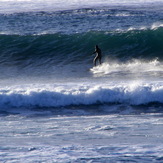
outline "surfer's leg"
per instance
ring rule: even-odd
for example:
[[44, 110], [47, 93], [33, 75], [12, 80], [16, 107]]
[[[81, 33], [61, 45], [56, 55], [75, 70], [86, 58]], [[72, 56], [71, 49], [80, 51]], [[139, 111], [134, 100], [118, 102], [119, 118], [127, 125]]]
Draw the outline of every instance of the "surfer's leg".
[[96, 62], [98, 58], [99, 57], [95, 57], [94, 60], [94, 66], [96, 66]]
[[93, 63], [95, 67], [96, 65], [96, 60], [95, 57]]
[[101, 57], [99, 57], [99, 62], [101, 65]]

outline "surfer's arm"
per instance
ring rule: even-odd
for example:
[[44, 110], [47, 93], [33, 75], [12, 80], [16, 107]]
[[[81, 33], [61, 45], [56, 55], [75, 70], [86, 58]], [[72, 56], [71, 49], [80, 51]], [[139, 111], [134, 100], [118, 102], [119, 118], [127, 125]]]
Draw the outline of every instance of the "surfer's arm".
[[97, 53], [97, 51], [95, 51], [91, 54], [93, 54]]

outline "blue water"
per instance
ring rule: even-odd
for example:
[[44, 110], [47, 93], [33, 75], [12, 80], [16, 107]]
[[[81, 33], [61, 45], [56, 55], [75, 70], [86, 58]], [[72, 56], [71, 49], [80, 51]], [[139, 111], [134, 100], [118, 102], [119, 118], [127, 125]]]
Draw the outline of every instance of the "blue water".
[[[141, 0], [137, 2], [136, 0], [108, 1], [103, 0], [99, 1], [94, 0], [88, 1], [84, 0], [59, 2], [50, 0], [44, 1], [40, 0], [32, 1], [16, 1], [12, 0], [8, 1], [2, 0], [0, 3], [0, 119], [1, 123], [0, 142], [0, 162], [110, 162], [161, 162], [163, 157], [162, 144], [163, 104], [163, 26], [163, 3], [157, 0], [153, 1], [149, 0], [145, 1]], [[94, 48], [97, 43], [102, 51], [102, 64], [93, 68]]]

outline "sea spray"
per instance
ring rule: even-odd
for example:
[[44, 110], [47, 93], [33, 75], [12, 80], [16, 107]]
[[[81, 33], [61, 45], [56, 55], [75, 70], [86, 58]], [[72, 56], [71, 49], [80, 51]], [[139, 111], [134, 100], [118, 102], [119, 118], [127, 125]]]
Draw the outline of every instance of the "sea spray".
[[163, 103], [163, 88], [162, 84], [154, 83], [146, 84], [137, 82], [135, 83], [125, 83], [117, 85], [109, 85], [99, 84], [98, 86], [92, 85], [93, 86], [85, 85], [78, 85], [74, 88], [67, 85], [58, 86], [56, 85], [47, 85], [37, 86], [33, 87], [33, 85], [22, 88], [18, 86], [8, 88], [8, 89], [1, 88], [0, 93], [0, 108], [8, 107], [6, 108], [17, 107], [15, 108], [23, 107], [27, 108], [40, 107], [57, 107], [73, 105], [79, 106], [82, 105], [91, 105], [109, 103], [118, 103], [132, 105], [147, 105], [151, 103]]

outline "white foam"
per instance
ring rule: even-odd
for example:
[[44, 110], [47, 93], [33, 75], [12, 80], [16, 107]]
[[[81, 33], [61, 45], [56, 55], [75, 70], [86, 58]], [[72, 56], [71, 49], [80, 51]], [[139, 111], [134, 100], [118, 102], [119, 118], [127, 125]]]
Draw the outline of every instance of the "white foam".
[[[163, 121], [162, 115], [158, 116], [145, 114], [139, 115], [115, 115], [87, 116], [67, 116], [54, 117], [53, 115], [50, 117], [45, 116], [37, 118], [37, 116], [31, 117], [22, 117], [19, 115], [1, 116], [0, 122], [1, 132], [1, 143], [0, 152], [3, 157], [1, 157], [1, 162], [38, 162], [38, 160], [44, 162], [117, 162], [121, 160], [128, 162], [157, 162], [162, 159], [163, 153], [163, 143], [162, 145], [163, 131], [162, 129]], [[159, 124], [155, 123], [159, 122]]]
[[163, 27], [163, 23], [159, 22], [155, 22], [157, 23], [152, 24], [151, 29], [154, 30], [158, 29], [159, 27]]
[[93, 74], [105, 75], [108, 74], [116, 73], [121, 74], [121, 73], [132, 74], [136, 76], [136, 75], [145, 74], [146, 72], [146, 76], [149, 72], [150, 76], [153, 73], [158, 73], [162, 72], [163, 68], [163, 64], [156, 59], [151, 61], [146, 62], [139, 60], [133, 60], [126, 63], [110, 62], [105, 62], [101, 65], [96, 67], [93, 67], [91, 70]]
[[152, 83], [148, 84], [139, 82], [123, 83], [112, 83], [108, 84], [103, 82], [104, 83], [100, 83], [78, 84], [77, 83], [71, 84], [68, 83], [64, 85], [54, 84], [34, 85], [30, 85], [12, 86], [0, 89], [0, 108], [9, 107], [56, 107], [72, 105], [88, 105], [102, 103], [121, 103], [137, 105], [143, 104], [147, 104], [152, 102], [156, 102], [163, 103], [163, 83], [161, 82]]
[[[139, 30], [139, 31], [152, 30], [156, 30], [161, 27], [163, 27], [163, 26], [162, 22], [158, 22], [154, 23], [149, 26], [144, 26], [146, 25], [142, 26], [134, 27], [130, 27], [127, 29], [122, 29], [118, 28], [114, 31], [121, 32], [136, 31]], [[107, 31], [106, 34], [108, 34]]]

